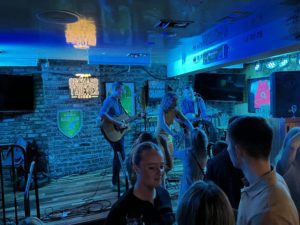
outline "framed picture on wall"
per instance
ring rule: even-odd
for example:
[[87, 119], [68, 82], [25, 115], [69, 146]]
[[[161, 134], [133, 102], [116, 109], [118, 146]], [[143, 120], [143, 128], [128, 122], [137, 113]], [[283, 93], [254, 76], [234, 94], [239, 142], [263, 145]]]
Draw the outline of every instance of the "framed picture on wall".
[[[134, 83], [130, 83], [124, 82], [123, 85], [123, 93], [121, 97], [121, 103], [124, 108], [128, 114], [128, 115], [132, 116], [135, 115], [135, 93]], [[112, 91], [112, 82], [106, 82], [105, 85], [106, 96], [107, 96], [111, 95]]]
[[157, 80], [150, 80], [149, 82], [148, 80], [149, 96], [149, 100], [159, 100], [159, 102], [164, 95], [165, 95], [166, 85], [165, 81]]

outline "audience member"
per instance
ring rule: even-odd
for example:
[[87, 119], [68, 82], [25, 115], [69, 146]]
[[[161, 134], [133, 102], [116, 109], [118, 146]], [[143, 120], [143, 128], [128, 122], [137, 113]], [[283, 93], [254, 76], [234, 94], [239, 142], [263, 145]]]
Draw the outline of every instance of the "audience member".
[[171, 200], [168, 192], [160, 186], [162, 177], [164, 172], [164, 158], [162, 150], [155, 144], [151, 142], [144, 142], [134, 147], [132, 160], [134, 172], [136, 173], [136, 181], [133, 188], [130, 188], [112, 207], [106, 221], [106, 225], [116, 225], [139, 224], [150, 224], [171, 225], [174, 221], [174, 216], [172, 210]]
[[225, 150], [226, 152], [227, 146], [226, 142], [222, 140], [220, 140], [216, 141], [212, 146], [211, 149], [212, 157], [218, 156], [217, 155]]
[[133, 146], [131, 150], [127, 155], [126, 160], [126, 168], [128, 173], [128, 177], [131, 185], [134, 186], [135, 180], [136, 182], [136, 177], [134, 172], [133, 169], [133, 165], [132, 161], [133, 151], [135, 147], [136, 146], [141, 143], [149, 141], [149, 142], [153, 142], [153, 143], [157, 144], [157, 141], [155, 137], [149, 132], [145, 131], [146, 132], [141, 132], [138, 137], [133, 144]]
[[276, 168], [277, 172], [282, 175], [286, 182], [288, 186], [293, 200], [297, 208], [299, 216], [300, 214], [300, 158], [300, 127], [295, 127], [290, 129], [285, 138], [283, 144], [282, 149], [280, 153], [280, 157]]
[[[244, 176], [240, 169], [234, 167], [230, 159], [229, 152], [225, 149], [227, 149], [227, 144], [222, 141], [217, 141], [215, 148], [223, 146], [223, 150], [220, 150], [220, 153], [216, 155], [207, 162], [207, 168], [205, 178], [205, 180], [211, 180], [216, 184], [224, 191], [228, 198], [233, 208], [236, 212], [239, 204], [240, 198], [240, 191], [243, 186], [242, 180]], [[240, 116], [232, 116], [228, 122], [229, 124]]]
[[299, 225], [298, 213], [294, 203], [291, 197], [287, 186], [283, 178], [271, 168], [269, 157], [271, 149], [273, 133], [271, 128], [264, 118], [245, 116], [234, 120], [229, 127], [226, 139], [230, 158], [234, 166], [240, 168], [243, 172], [249, 184], [249, 185], [241, 190], [241, 199], [238, 210], [237, 224], [240, 225], [278, 225]]
[[239, 204], [240, 198], [240, 191], [243, 186], [242, 177], [243, 179], [243, 174], [241, 170], [234, 167], [230, 159], [229, 154], [225, 147], [223, 151], [213, 158], [208, 160], [206, 170], [205, 180], [210, 180], [217, 184], [226, 194], [231, 204], [232, 208], [237, 209]]
[[181, 178], [181, 182], [179, 195], [178, 199], [180, 199], [190, 186], [196, 181], [200, 180], [204, 178], [204, 169], [206, 165], [208, 153], [207, 152], [208, 139], [206, 133], [202, 130], [194, 129], [191, 134], [191, 146], [184, 150], [178, 150], [174, 151], [174, 157], [182, 160], [183, 164], [183, 173]]
[[177, 221], [178, 225], [235, 225], [233, 211], [227, 198], [224, 192], [216, 185], [212, 182], [197, 181], [191, 186], [183, 196], [181, 200], [178, 205], [176, 216]]

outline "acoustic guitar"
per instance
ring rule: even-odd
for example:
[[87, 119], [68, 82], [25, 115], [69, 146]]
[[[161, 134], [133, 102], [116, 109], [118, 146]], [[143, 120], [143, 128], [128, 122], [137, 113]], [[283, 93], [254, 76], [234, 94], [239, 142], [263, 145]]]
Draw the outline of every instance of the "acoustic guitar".
[[120, 128], [118, 127], [113, 123], [106, 119], [102, 119], [100, 123], [100, 125], [101, 131], [106, 138], [110, 141], [112, 142], [116, 142], [120, 140], [131, 128], [129, 125], [129, 123], [143, 116], [141, 115], [143, 114], [138, 114], [132, 117], [130, 117], [126, 114], [123, 114], [117, 117], [114, 117], [114, 119], [125, 124], [125, 126]]
[[[191, 119], [190, 120], [190, 121], [194, 127], [198, 127], [200, 123], [203, 127], [206, 123], [204, 122], [207, 121], [207, 119], [204, 119], [200, 116], [195, 117], [197, 118]], [[208, 114], [208, 122], [209, 120], [209, 119], [213, 118], [217, 118], [224, 112], [219, 112], [209, 115]], [[186, 134], [188, 131], [188, 129], [184, 123], [180, 122], [179, 123], [180, 125], [184, 130]]]

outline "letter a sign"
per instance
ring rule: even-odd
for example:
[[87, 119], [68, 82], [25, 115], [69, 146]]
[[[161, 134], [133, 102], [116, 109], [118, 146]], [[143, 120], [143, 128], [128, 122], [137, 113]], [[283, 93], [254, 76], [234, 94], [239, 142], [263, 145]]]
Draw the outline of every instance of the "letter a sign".
[[78, 134], [82, 127], [82, 111], [80, 110], [59, 110], [57, 114], [58, 127], [61, 132], [66, 136], [70, 138], [72, 138], [76, 135]]

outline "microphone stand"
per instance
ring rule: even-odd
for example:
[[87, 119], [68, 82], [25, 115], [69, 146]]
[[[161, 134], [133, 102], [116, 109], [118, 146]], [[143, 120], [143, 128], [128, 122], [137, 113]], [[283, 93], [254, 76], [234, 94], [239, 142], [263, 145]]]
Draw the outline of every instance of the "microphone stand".
[[197, 107], [197, 112], [196, 110], [197, 114], [197, 116], [198, 118], [201, 114], [200, 99], [199, 101], [200, 94], [196, 93], [194, 93], [195, 100]]

